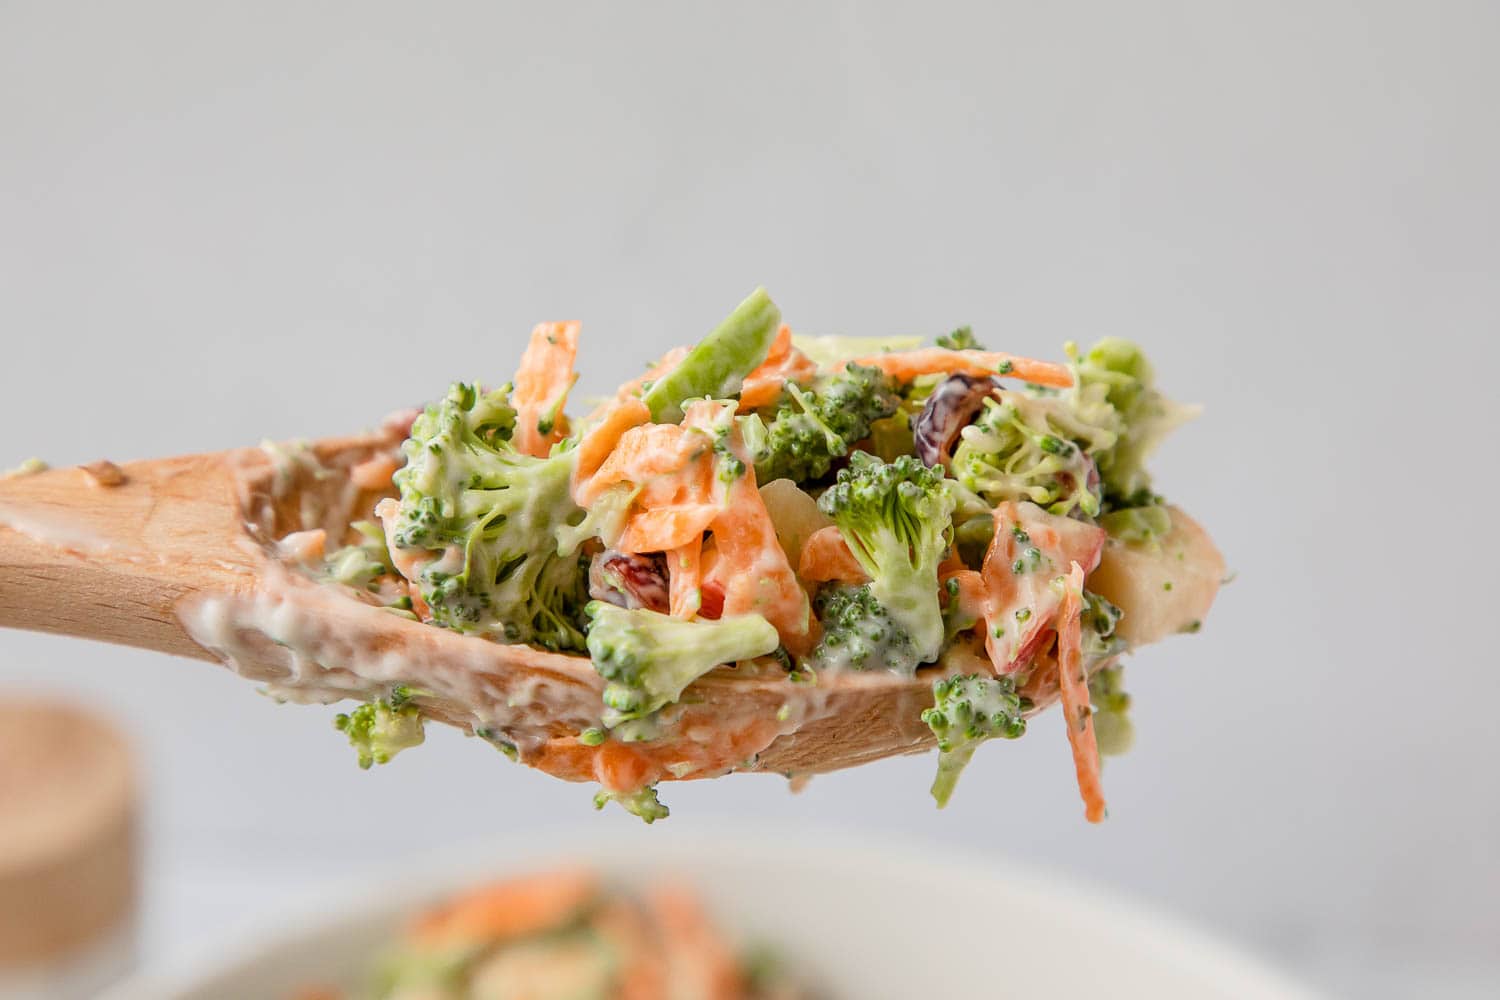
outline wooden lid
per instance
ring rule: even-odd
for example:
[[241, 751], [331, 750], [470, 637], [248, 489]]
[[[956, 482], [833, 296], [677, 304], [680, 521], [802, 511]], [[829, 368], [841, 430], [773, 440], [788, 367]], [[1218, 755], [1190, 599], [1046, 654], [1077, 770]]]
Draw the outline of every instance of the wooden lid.
[[136, 895], [136, 793], [130, 748], [116, 729], [96, 717], [64, 704], [12, 698], [0, 700], [0, 966], [29, 966], [64, 957], [123, 925], [132, 914]]

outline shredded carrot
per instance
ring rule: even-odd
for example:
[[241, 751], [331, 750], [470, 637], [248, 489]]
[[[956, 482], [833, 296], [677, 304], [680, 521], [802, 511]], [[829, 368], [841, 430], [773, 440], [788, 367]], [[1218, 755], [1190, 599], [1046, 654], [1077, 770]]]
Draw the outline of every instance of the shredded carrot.
[[608, 899], [591, 921], [601, 938], [610, 945], [620, 962], [614, 1000], [657, 1000], [669, 994], [668, 972], [660, 941], [639, 905], [623, 898]]
[[793, 345], [790, 327], [783, 323], [772, 343], [765, 361], [744, 379], [740, 391], [738, 410], [744, 412], [772, 404], [779, 399], [787, 382], [804, 382], [817, 375], [817, 364]]
[[540, 323], [534, 328], [515, 376], [511, 400], [516, 412], [516, 426], [512, 441], [518, 451], [536, 457], [545, 457], [554, 444], [567, 436], [567, 420], [563, 410], [568, 392], [578, 378], [574, 368], [580, 324], [576, 321]]
[[759, 613], [777, 628], [784, 646], [794, 654], [803, 654], [816, 642], [816, 621], [811, 612], [810, 602], [776, 537], [773, 524], [755, 482], [753, 469], [748, 467], [728, 488], [725, 507], [711, 526], [718, 554], [713, 571], [723, 595], [722, 615]]
[[628, 430], [646, 423], [650, 420], [649, 408], [637, 397], [622, 396], [609, 406], [598, 421], [583, 436], [578, 445], [578, 455], [573, 475], [572, 491], [576, 502], [585, 507], [605, 491], [591, 488], [591, 481]]
[[727, 940], [712, 923], [694, 895], [688, 890], [675, 886], [659, 886], [652, 889], [647, 902], [657, 927], [667, 966], [667, 978], [677, 996], [698, 998], [702, 1000], [734, 1000], [744, 995], [745, 985], [734, 951]]
[[811, 582], [836, 581], [856, 584], [868, 582], [869, 576], [853, 555], [837, 525], [829, 525], [815, 531], [807, 538], [799, 558], [798, 574], [804, 581]]
[[680, 346], [672, 349], [650, 365], [645, 373], [623, 384], [618, 391], [620, 396], [631, 396], [640, 397], [647, 383], [660, 379], [676, 368], [690, 351], [690, 347]]
[[944, 573], [940, 578], [940, 584], [946, 588], [951, 583], [957, 591], [950, 599], [955, 602], [964, 615], [977, 620], [989, 617], [989, 597], [981, 574], [976, 571], [962, 568]]
[[392, 477], [400, 464], [395, 457], [387, 454], [379, 454], [350, 468], [350, 481], [361, 490], [389, 490], [392, 485]]
[[855, 364], [878, 367], [899, 382], [908, 382], [921, 375], [936, 374], [962, 374], [981, 377], [987, 375], [1008, 375], [1027, 382], [1061, 388], [1073, 386], [1073, 376], [1066, 365], [995, 352], [972, 350], [954, 350], [933, 347], [875, 355], [855, 360]]
[[536, 874], [484, 886], [466, 893], [419, 917], [411, 932], [416, 940], [433, 944], [462, 944], [495, 943], [550, 930], [568, 922], [598, 894], [598, 878], [588, 871], [570, 869]]
[[669, 611], [673, 616], [691, 619], [696, 615], [702, 603], [702, 549], [703, 539], [701, 529], [689, 540], [667, 553], [669, 588]]
[[693, 540], [701, 541], [702, 535], [720, 512], [718, 506], [710, 503], [683, 503], [635, 511], [630, 514], [623, 532], [615, 547], [622, 551], [634, 553], [671, 551], [683, 547]]
[[[986, 648], [998, 673], [1005, 674], [1025, 668], [1042, 647], [1057, 616], [1061, 600], [1052, 583], [1073, 561], [1084, 565], [1088, 571], [1097, 566], [1106, 536], [1103, 530], [1085, 522], [1048, 513], [1033, 503], [1006, 501], [994, 510], [995, 533], [985, 556], [982, 573], [986, 594]], [[1018, 559], [1024, 571], [1014, 570]]]
[[711, 460], [711, 443], [701, 431], [688, 432], [676, 425], [645, 424], [630, 428], [622, 434], [613, 450], [585, 485], [576, 491], [575, 499], [585, 508], [607, 489], [621, 483], [633, 484], [643, 490], [638, 500], [647, 507], [700, 499], [710, 472]]
[[1084, 569], [1074, 561], [1070, 568], [1057, 627], [1058, 645], [1057, 663], [1061, 701], [1081, 796], [1085, 804], [1086, 818], [1091, 823], [1101, 822], [1107, 810], [1101, 783], [1099, 753], [1089, 700], [1086, 669], [1082, 654], [1081, 615]]

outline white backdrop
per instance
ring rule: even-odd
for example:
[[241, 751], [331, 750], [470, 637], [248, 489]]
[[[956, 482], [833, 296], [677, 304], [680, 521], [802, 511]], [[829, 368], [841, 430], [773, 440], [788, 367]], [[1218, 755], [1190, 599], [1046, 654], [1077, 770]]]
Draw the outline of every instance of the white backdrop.
[[[782, 4], [398, 5], [0, 3], [0, 466], [36, 453], [55, 463], [164, 454], [351, 430], [439, 392], [451, 378], [503, 380], [534, 320], [583, 319], [583, 391], [608, 388], [669, 345], [697, 337], [758, 282], [767, 287], [804, 332], [935, 333], [968, 322], [994, 347], [1056, 355], [1063, 340], [1121, 333], [1146, 344], [1169, 391], [1208, 409], [1159, 456], [1159, 488], [1211, 526], [1238, 575], [1201, 635], [1150, 650], [1128, 672], [1141, 739], [1106, 775], [1113, 816], [1101, 829], [1084, 825], [1057, 719], [1016, 744], [986, 748], [946, 813], [926, 799], [931, 759], [899, 760], [817, 780], [798, 798], [769, 776], [670, 788], [674, 827], [737, 815], [905, 834], [931, 846], [979, 845], [1021, 862], [1071, 870], [1185, 913], [1346, 993], [1483, 993], [1499, 979], [1500, 781], [1496, 781], [1493, 543], [1494, 439], [1480, 412], [1493, 405], [1500, 301], [1499, 7], [1492, 4]], [[21, 633], [0, 633], [0, 684], [77, 691], [116, 712], [138, 737], [151, 778], [150, 954], [176, 962], [311, 885], [490, 831], [587, 823], [603, 838], [632, 817], [590, 812], [587, 789], [552, 782], [448, 732], [386, 769], [360, 774], [322, 708], [277, 707], [213, 666]]]

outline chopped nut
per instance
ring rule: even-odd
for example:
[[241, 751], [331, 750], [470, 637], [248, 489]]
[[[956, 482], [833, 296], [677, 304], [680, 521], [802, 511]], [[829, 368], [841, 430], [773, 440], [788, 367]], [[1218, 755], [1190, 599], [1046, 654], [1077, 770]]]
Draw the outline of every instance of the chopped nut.
[[112, 488], [122, 485], [126, 480], [126, 476], [118, 465], [108, 460], [100, 460], [81, 467], [94, 485], [101, 488]]

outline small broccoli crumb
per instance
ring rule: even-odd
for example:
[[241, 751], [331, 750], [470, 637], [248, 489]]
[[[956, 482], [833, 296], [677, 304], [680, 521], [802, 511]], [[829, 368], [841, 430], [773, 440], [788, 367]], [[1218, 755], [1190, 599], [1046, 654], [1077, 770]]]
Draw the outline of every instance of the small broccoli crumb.
[[355, 750], [360, 768], [368, 769], [375, 764], [385, 764], [401, 751], [421, 744], [425, 738], [424, 721], [416, 706], [411, 704], [409, 689], [398, 686], [388, 699], [378, 699], [365, 704], [349, 713], [335, 716], [334, 727], [344, 733]]
[[951, 333], [937, 337], [935, 343], [937, 347], [953, 350], [984, 350], [983, 346], [976, 340], [970, 326], [966, 325], [954, 329]]
[[649, 825], [657, 820], [667, 818], [670, 814], [669, 808], [660, 802], [655, 786], [648, 786], [633, 792], [613, 792], [602, 789], [592, 798], [595, 810], [601, 810], [611, 801], [616, 802], [630, 813], [638, 817]]
[[36, 457], [32, 457], [23, 461], [17, 466], [0, 472], [0, 479], [20, 477], [47, 471], [50, 467], [46, 462]]

